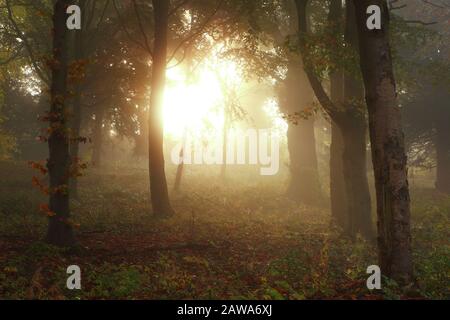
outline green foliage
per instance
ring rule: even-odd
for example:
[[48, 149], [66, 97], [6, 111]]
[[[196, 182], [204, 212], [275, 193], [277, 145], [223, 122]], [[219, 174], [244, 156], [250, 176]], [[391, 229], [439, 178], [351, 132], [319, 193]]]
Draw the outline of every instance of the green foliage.
[[106, 264], [99, 267], [89, 274], [88, 281], [92, 283], [92, 288], [88, 294], [89, 298], [102, 298], [106, 299], [129, 298], [133, 298], [133, 296], [140, 287], [141, 283], [141, 275], [138, 269], [134, 266], [120, 265], [112, 265]]
[[413, 245], [416, 249], [414, 253], [415, 268], [418, 275], [417, 279], [419, 284], [421, 294], [429, 298], [434, 298], [445, 299], [449, 297], [450, 293], [448, 286], [450, 279], [450, 272], [448, 267], [450, 264], [450, 245], [448, 241], [450, 237], [450, 196], [435, 195], [425, 190], [421, 190], [414, 202], [416, 207], [415, 216], [415, 222], [413, 226]]
[[420, 90], [420, 83], [429, 82], [434, 84], [439, 83], [449, 83], [450, 73], [443, 71], [449, 69], [448, 61], [440, 59], [436, 59], [436, 53], [439, 48], [439, 44], [443, 41], [442, 36], [436, 31], [425, 26], [419, 25], [409, 24], [402, 18], [396, 15], [392, 15], [392, 22], [391, 33], [393, 57], [397, 83], [401, 91], [406, 91], [410, 93]]

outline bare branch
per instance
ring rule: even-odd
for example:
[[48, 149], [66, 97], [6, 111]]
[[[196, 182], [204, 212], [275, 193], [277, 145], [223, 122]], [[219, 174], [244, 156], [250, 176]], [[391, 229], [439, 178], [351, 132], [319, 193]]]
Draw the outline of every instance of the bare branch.
[[113, 0], [113, 5], [118, 17], [118, 19], [122, 29], [125, 33], [129, 39], [129, 40], [150, 53], [151, 51], [148, 50], [146, 46], [139, 42], [138, 40], [134, 39], [128, 30], [124, 22], [120, 13], [120, 11], [116, 3], [116, 0]]
[[0, 65], [6, 65], [10, 63], [10, 62], [14, 60], [20, 55], [23, 48], [23, 44], [15, 53], [5, 60], [4, 61], [0, 61]]
[[197, 30], [197, 31], [188, 36], [181, 41], [175, 49], [170, 57], [168, 61], [170, 62], [175, 56], [182, 46], [192, 40], [198, 36], [203, 33], [203, 32], [206, 27], [218, 12], [222, 6], [224, 2], [224, 0], [220, 0], [219, 4], [218, 5], [214, 11], [204, 22]]
[[141, 32], [144, 39], [144, 45], [150, 56], [153, 56], [152, 50], [149, 44], [148, 37], [146, 33], [143, 25], [141, 20], [137, 4], [135, 0], [132, 0], [133, 5], [134, 9], [137, 19], [140, 32]]
[[184, 0], [182, 1], [170, 11], [169, 16], [169, 17], [173, 15], [182, 7], [191, 1], [192, 0]]

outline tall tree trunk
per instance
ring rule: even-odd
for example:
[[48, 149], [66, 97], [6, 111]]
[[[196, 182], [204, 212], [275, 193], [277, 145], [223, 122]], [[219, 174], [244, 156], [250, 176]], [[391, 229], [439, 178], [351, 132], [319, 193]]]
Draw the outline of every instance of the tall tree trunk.
[[50, 121], [50, 135], [48, 140], [49, 150], [49, 159], [47, 164], [49, 172], [50, 182], [49, 209], [52, 215], [49, 219], [48, 231], [46, 240], [51, 244], [59, 246], [70, 246], [75, 244], [75, 239], [70, 221], [69, 194], [69, 187], [68, 189], [70, 169], [69, 140], [67, 129], [67, 86], [68, 58], [66, 18], [66, 9], [70, 2], [69, 0], [57, 0], [54, 6], [53, 19], [53, 55], [52, 72], [51, 95], [51, 106], [49, 115]]
[[[315, 120], [312, 112], [309, 117], [305, 117], [295, 122], [290, 122], [288, 126], [287, 139], [289, 155], [290, 181], [287, 190], [287, 196], [296, 201], [310, 205], [317, 205], [323, 197], [322, 196], [318, 171], [318, 167], [314, 125]], [[309, 84], [303, 68], [301, 56], [298, 54], [291, 54], [289, 57], [287, 76], [283, 84], [284, 90], [279, 95], [280, 107], [284, 113], [291, 115], [300, 112], [306, 115], [308, 110], [312, 110], [313, 106], [314, 94]], [[298, 20], [296, 16], [295, 4], [289, 0], [286, 4], [289, 15], [289, 21], [288, 36], [296, 36], [298, 32]], [[279, 42], [286, 40], [281, 34], [277, 36]]]
[[313, 95], [307, 79], [300, 62], [293, 59], [289, 65], [288, 74], [285, 83], [284, 99], [282, 100], [282, 105], [283, 111], [289, 114], [293, 114], [296, 112], [303, 112], [308, 117], [301, 118], [295, 123], [289, 123], [287, 137], [290, 162], [290, 182], [287, 192], [288, 196], [297, 201], [310, 205], [316, 205], [320, 202], [321, 196], [321, 190], [318, 171], [318, 166], [314, 126], [314, 116], [312, 112], [313, 106]]
[[371, 201], [367, 176], [366, 141], [366, 134], [367, 128], [363, 114], [359, 117], [354, 114], [345, 116], [347, 121], [342, 123], [341, 128], [344, 143], [343, 160], [343, 174], [345, 178], [345, 184], [347, 204], [347, 214], [346, 233], [353, 238], [359, 233], [367, 239], [373, 240], [374, 236], [371, 217]]
[[92, 161], [92, 165], [97, 168], [100, 168], [102, 164], [102, 158], [103, 136], [103, 124], [104, 114], [105, 110], [103, 106], [98, 106], [98, 109], [95, 115], [95, 120], [93, 136], [93, 146]]
[[151, 198], [154, 215], [158, 217], [167, 217], [173, 215], [174, 212], [170, 204], [166, 179], [163, 146], [164, 127], [163, 124], [163, 99], [165, 86], [166, 72], [168, 26], [169, 10], [170, 0], [153, 0], [153, 5], [155, 25], [155, 32], [153, 56], [152, 75], [150, 104], [149, 117], [149, 170]]
[[[396, 91], [396, 83], [394, 78], [389, 39], [389, 13], [387, 4], [385, 0], [354, 0], [359, 37], [360, 57], [361, 68], [364, 80], [369, 117], [370, 136], [375, 177], [377, 200], [379, 262], [383, 274], [394, 279], [403, 284], [413, 281], [413, 272], [411, 248], [410, 219], [410, 199], [407, 175], [407, 158], [405, 153], [404, 138]], [[367, 15], [366, 10], [371, 5], [376, 5], [380, 7], [382, 12], [382, 30], [369, 30], [366, 25]]]
[[[343, 161], [344, 143], [341, 131], [338, 124], [331, 118], [331, 134], [330, 157], [330, 195], [332, 222], [343, 230], [347, 230], [348, 214], [348, 206], [346, 194], [345, 183], [345, 178], [343, 170]], [[343, 15], [342, 4], [342, 0], [333, 0], [330, 5], [328, 20], [329, 28], [333, 28], [335, 40], [335, 50], [338, 50], [339, 39], [342, 35], [341, 19]], [[339, 68], [330, 74], [330, 98], [335, 105], [342, 105], [344, 98], [344, 84], [343, 71]], [[340, 61], [334, 61], [337, 66]]]
[[[367, 239], [373, 239], [374, 235], [371, 220], [371, 203], [369, 187], [367, 178], [366, 155], [366, 135], [367, 127], [364, 108], [362, 108], [363, 92], [362, 84], [356, 80], [354, 75], [338, 68], [331, 76], [331, 99], [333, 112], [328, 112], [333, 121], [332, 128], [332, 144], [330, 152], [330, 178], [332, 213], [334, 220], [347, 234], [354, 238], [359, 231]], [[341, 0], [335, 0], [331, 2], [329, 17], [329, 28], [333, 28], [335, 34], [336, 50], [341, 42], [340, 38], [342, 34], [341, 22], [343, 17], [342, 4]], [[348, 46], [353, 47], [357, 52], [357, 36], [354, 9], [352, 3], [347, 3], [345, 25], [345, 41]], [[302, 10], [300, 14], [302, 30], [306, 30], [306, 17], [304, 11], [306, 7], [306, 2], [301, 3], [297, 3]], [[339, 61], [334, 61], [337, 66]], [[321, 103], [327, 104], [321, 99]]]
[[[343, 168], [344, 142], [341, 130], [334, 120], [332, 122], [330, 156], [330, 190], [331, 212], [333, 222], [343, 230], [348, 230], [348, 202], [346, 193], [345, 178]], [[335, 102], [339, 101], [336, 93], [334, 93], [337, 88], [333, 89], [340, 81], [342, 87], [342, 81], [332, 76], [331, 79], [331, 99]]]
[[437, 161], [436, 177], [436, 181], [435, 185], [437, 190], [441, 192], [446, 194], [450, 194], [450, 126], [449, 122], [450, 116], [450, 108], [448, 106], [440, 118], [436, 120], [435, 124], [436, 128], [436, 138], [435, 142]]
[[[354, 238], [358, 232], [368, 239], [373, 239], [374, 235], [371, 217], [371, 200], [367, 175], [367, 156], [366, 140], [367, 124], [365, 116], [365, 110], [363, 102], [364, 98], [364, 91], [363, 84], [347, 71], [344, 74], [344, 109], [341, 113], [342, 118], [340, 127], [343, 137], [344, 142], [343, 165], [348, 205], [348, 216], [347, 233]], [[346, 10], [345, 42], [348, 46], [358, 52], [358, 35], [356, 29], [356, 23], [354, 7], [351, 1], [347, 3]]]

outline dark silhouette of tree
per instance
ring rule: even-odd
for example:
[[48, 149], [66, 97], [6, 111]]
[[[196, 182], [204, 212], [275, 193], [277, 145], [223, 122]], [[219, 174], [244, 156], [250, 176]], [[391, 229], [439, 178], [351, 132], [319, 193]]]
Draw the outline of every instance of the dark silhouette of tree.
[[47, 236], [47, 241], [52, 244], [59, 246], [71, 246], [75, 244], [75, 239], [70, 219], [69, 196], [70, 162], [69, 147], [68, 122], [67, 115], [68, 108], [67, 103], [68, 49], [67, 45], [68, 35], [68, 30], [66, 27], [66, 9], [70, 2], [69, 0], [57, 0], [54, 6], [53, 21], [53, 56], [51, 64], [51, 71], [52, 75], [51, 86], [51, 107], [48, 116], [50, 124], [49, 128], [50, 134], [48, 139], [49, 151], [49, 157], [47, 165], [50, 179], [49, 192], [49, 224]]
[[[307, 15], [308, 0], [296, 0], [297, 15], [299, 22], [299, 34], [298, 38], [306, 75], [313, 90], [322, 107], [333, 122], [334, 144], [331, 151], [332, 155], [330, 166], [330, 181], [333, 216], [338, 224], [353, 238], [359, 233], [369, 239], [373, 238], [371, 215], [370, 196], [367, 177], [366, 160], [366, 124], [364, 108], [358, 100], [361, 96], [362, 87], [352, 74], [344, 70], [338, 71], [331, 75], [331, 98], [327, 93], [315, 72], [311, 52], [306, 41], [310, 34]], [[344, 43], [349, 47], [355, 47], [355, 34], [351, 31], [355, 24], [351, 16], [353, 6], [347, 6], [347, 13]], [[334, 3], [330, 8], [329, 21], [336, 26], [339, 22], [340, 8]], [[337, 50], [340, 36], [335, 34], [334, 49]], [[345, 194], [341, 191], [344, 186]]]
[[[338, 102], [342, 106], [334, 120], [338, 126], [343, 140], [342, 159], [343, 180], [346, 192], [345, 199], [347, 205], [345, 219], [340, 221], [340, 224], [348, 234], [353, 237], [359, 232], [368, 239], [373, 239], [374, 235], [371, 218], [371, 203], [367, 173], [367, 150], [366, 146], [367, 134], [367, 125], [365, 107], [363, 103], [363, 94], [364, 90], [362, 82], [348, 70], [344, 70], [342, 74], [341, 85], [343, 92], [342, 100]], [[358, 53], [358, 45], [355, 16], [353, 4], [350, 1], [346, 6], [344, 42], [347, 47]]]
[[167, 50], [168, 36], [169, 10], [170, 0], [153, 0], [154, 19], [155, 25], [152, 71], [151, 90], [149, 117], [149, 164], [150, 190], [154, 216], [160, 217], [167, 217], [173, 215], [174, 212], [170, 204], [166, 179], [163, 146], [163, 137], [164, 133], [163, 122], [163, 99], [165, 84], [165, 76], [167, 65]]

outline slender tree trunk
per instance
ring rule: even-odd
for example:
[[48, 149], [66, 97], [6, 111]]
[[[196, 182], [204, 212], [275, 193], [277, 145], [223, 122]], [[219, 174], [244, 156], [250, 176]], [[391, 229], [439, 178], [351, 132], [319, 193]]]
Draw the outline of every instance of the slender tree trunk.
[[[343, 167], [344, 143], [343, 137], [339, 126], [332, 120], [331, 142], [330, 151], [330, 191], [331, 211], [333, 222], [343, 230], [348, 230], [348, 203], [345, 186], [345, 179]], [[339, 98], [339, 94], [334, 90], [339, 90], [339, 84], [342, 88], [342, 77], [335, 77], [336, 75], [331, 77], [331, 98], [334, 102], [343, 101]]]
[[[367, 175], [367, 153], [366, 142], [367, 122], [365, 116], [365, 110], [363, 102], [364, 98], [364, 89], [363, 84], [347, 71], [344, 74], [344, 109], [341, 113], [342, 116], [340, 129], [343, 135], [344, 145], [343, 160], [343, 164], [348, 205], [348, 217], [347, 232], [351, 237], [355, 238], [357, 233], [361, 233], [366, 239], [374, 239], [374, 232], [372, 227], [371, 212], [371, 200]], [[358, 52], [358, 35], [356, 29], [355, 9], [352, 2], [348, 2], [346, 9], [345, 41], [348, 46]]]
[[[410, 219], [410, 200], [407, 176], [407, 158], [405, 153], [404, 138], [397, 98], [389, 40], [389, 13], [387, 4], [385, 0], [354, 0], [359, 37], [361, 68], [364, 80], [366, 92], [366, 100], [368, 108], [370, 133], [377, 199], [379, 263], [383, 274], [392, 278], [403, 284], [413, 281], [413, 272], [411, 248]], [[368, 16], [366, 12], [369, 5], [378, 5], [382, 11], [382, 30], [369, 30], [366, 25]]]
[[[343, 161], [344, 143], [341, 131], [338, 124], [332, 118], [331, 125], [330, 165], [330, 195], [332, 222], [338, 226], [343, 230], [347, 230], [348, 214], [348, 206], [345, 185], [345, 178], [343, 168]], [[339, 38], [342, 34], [341, 20], [343, 15], [342, 4], [342, 0], [333, 0], [330, 4], [330, 9], [328, 18], [329, 28], [333, 28], [335, 35], [335, 49], [338, 49]], [[344, 84], [343, 71], [339, 68], [330, 74], [330, 97], [335, 105], [342, 105], [344, 98]], [[336, 65], [340, 62], [335, 61]]]
[[151, 198], [154, 215], [158, 217], [167, 217], [173, 215], [174, 212], [170, 204], [166, 179], [163, 146], [163, 137], [164, 133], [163, 120], [163, 98], [165, 85], [166, 73], [167, 45], [169, 8], [170, 0], [153, 0], [153, 4], [155, 24], [155, 34], [153, 56], [151, 91], [149, 117], [149, 170]]
[[104, 113], [105, 111], [103, 106], [99, 106], [97, 111], [95, 115], [95, 120], [93, 136], [93, 145], [92, 164], [94, 167], [99, 168], [102, 166], [102, 158], [103, 136], [103, 125]]
[[70, 221], [69, 194], [69, 171], [70, 166], [69, 145], [69, 138], [67, 130], [67, 84], [68, 58], [66, 18], [66, 9], [70, 2], [69, 0], [59, 0], [55, 2], [53, 17], [53, 57], [52, 72], [50, 121], [50, 135], [48, 140], [49, 150], [49, 159], [47, 164], [49, 172], [50, 182], [49, 209], [52, 215], [49, 219], [48, 231], [46, 240], [51, 244], [59, 246], [71, 246], [75, 244], [75, 239]]

